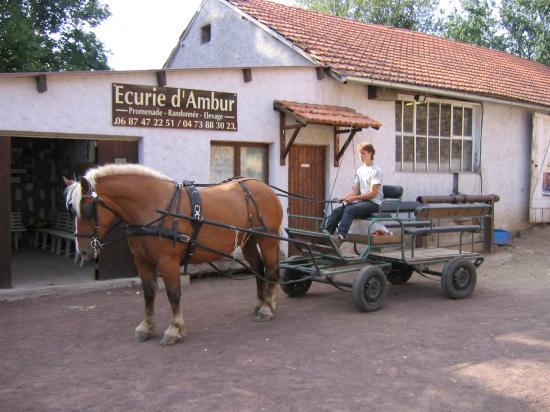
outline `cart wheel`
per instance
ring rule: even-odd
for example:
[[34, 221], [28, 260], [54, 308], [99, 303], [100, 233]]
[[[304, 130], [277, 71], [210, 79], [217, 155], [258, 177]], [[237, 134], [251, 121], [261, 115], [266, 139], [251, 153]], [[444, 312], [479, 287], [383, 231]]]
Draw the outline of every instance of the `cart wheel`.
[[[289, 283], [282, 283], [281, 288], [285, 294], [286, 294], [290, 297], [299, 297], [305, 295], [309, 289], [312, 283], [312, 279], [308, 279], [299, 282]], [[298, 270], [288, 268], [284, 269], [281, 275], [281, 281], [286, 282], [303, 278], [304, 274], [300, 273]], [[303, 256], [294, 256], [289, 258], [289, 261], [303, 259]]]
[[386, 277], [381, 269], [376, 266], [366, 266], [361, 269], [355, 278], [352, 289], [353, 300], [358, 309], [364, 312], [370, 312], [375, 311], [381, 308], [383, 304], [387, 286]]
[[411, 277], [414, 271], [412, 267], [404, 264], [392, 263], [392, 268], [390, 272], [386, 275], [387, 279], [391, 284], [396, 285], [401, 285], [406, 283]]
[[443, 269], [441, 276], [442, 290], [452, 299], [460, 299], [468, 297], [471, 294], [475, 287], [477, 279], [477, 273], [475, 267], [470, 261], [463, 258], [454, 258], [446, 263]]

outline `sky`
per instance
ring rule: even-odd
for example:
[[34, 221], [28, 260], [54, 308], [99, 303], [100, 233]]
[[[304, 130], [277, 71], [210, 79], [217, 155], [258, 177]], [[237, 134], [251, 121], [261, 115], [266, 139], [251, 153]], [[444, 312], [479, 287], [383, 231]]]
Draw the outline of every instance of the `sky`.
[[[114, 70], [160, 69], [163, 65], [176, 45], [181, 34], [199, 7], [202, 0], [102, 0], [102, 3], [107, 4], [111, 11], [111, 16], [98, 27], [94, 31], [107, 50], [111, 51], [109, 58], [109, 65]], [[293, 4], [293, 0], [270, 0], [285, 4]]]
[[[178, 42], [179, 37], [201, 4], [202, 0], [102, 0], [102, 3], [107, 4], [111, 11], [111, 16], [98, 27], [94, 31], [109, 52], [109, 65], [114, 70], [160, 69], [163, 65]], [[281, 4], [295, 5], [295, 0], [270, 0]], [[448, 7], [458, 0], [441, 0], [441, 5]]]

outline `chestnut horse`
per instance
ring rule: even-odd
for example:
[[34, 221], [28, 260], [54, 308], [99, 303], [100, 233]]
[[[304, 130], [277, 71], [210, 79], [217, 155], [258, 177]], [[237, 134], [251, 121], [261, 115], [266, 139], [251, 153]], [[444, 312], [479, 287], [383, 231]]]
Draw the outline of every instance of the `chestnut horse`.
[[[149, 340], [154, 332], [154, 303], [157, 275], [161, 276], [164, 281], [173, 317], [161, 340], [161, 344], [168, 345], [183, 341], [185, 333], [185, 325], [180, 305], [180, 266], [187, 253], [194, 228], [191, 221], [170, 215], [164, 216], [157, 211], [170, 209], [175, 214], [191, 216], [193, 205], [186, 187], [177, 186], [173, 180], [153, 170], [140, 165], [107, 165], [86, 171], [86, 175], [76, 182], [65, 179], [67, 207], [75, 213], [77, 250], [86, 259], [91, 259], [99, 253], [102, 238], [119, 219], [130, 227], [151, 227], [152, 221], [164, 232], [178, 233], [178, 242], [173, 236], [162, 237], [157, 233], [144, 233], [128, 236], [128, 243], [142, 283], [145, 306], [145, 318], [135, 330], [135, 337], [141, 341]], [[211, 221], [242, 228], [252, 228], [278, 236], [282, 220], [282, 206], [276, 194], [265, 183], [252, 179], [240, 179], [207, 187], [200, 190], [200, 214], [204, 221], [195, 240], [197, 245], [187, 263], [203, 263], [221, 259], [212, 249], [229, 254], [239, 245], [245, 258], [257, 274], [257, 303], [255, 307], [256, 320], [261, 321], [271, 320], [276, 306], [276, 282], [279, 276], [279, 239], [255, 233], [251, 235], [206, 223]]]

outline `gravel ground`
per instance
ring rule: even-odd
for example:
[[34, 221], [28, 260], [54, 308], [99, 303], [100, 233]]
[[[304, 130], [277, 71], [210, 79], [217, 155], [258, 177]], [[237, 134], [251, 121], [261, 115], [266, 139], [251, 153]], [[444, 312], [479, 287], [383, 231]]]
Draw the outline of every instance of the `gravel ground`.
[[163, 290], [158, 294], [156, 336], [145, 344], [134, 341], [133, 330], [142, 319], [143, 305], [140, 289], [135, 286], [122, 288], [0, 302], [0, 350], [2, 354], [0, 373], [0, 409], [4, 411], [298, 411], [550, 411], [550, 254], [548, 250], [550, 226], [540, 226], [513, 239], [512, 246], [498, 248], [478, 270], [478, 284], [471, 298], [455, 301], [443, 296], [439, 282], [415, 275], [405, 286], [389, 286], [384, 309], [368, 314], [357, 312], [350, 294], [322, 284], [315, 284], [305, 297], [290, 299], [281, 293], [275, 319], [268, 323], [254, 323], [252, 311], [255, 299], [255, 280], [195, 279], [183, 292], [183, 308], [189, 331], [185, 343], [171, 347], [159, 346], [160, 335], [169, 322], [169, 308]]

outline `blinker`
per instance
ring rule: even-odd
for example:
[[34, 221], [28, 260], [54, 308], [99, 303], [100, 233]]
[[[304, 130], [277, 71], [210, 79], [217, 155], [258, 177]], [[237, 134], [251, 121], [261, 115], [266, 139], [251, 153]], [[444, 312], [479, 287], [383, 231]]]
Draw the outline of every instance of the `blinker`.
[[95, 203], [96, 203], [94, 198], [98, 198], [94, 191], [94, 193], [92, 194], [92, 198], [86, 198], [82, 199], [81, 208], [81, 212], [82, 218], [87, 219], [91, 219], [95, 217], [95, 207], [96, 207]]

